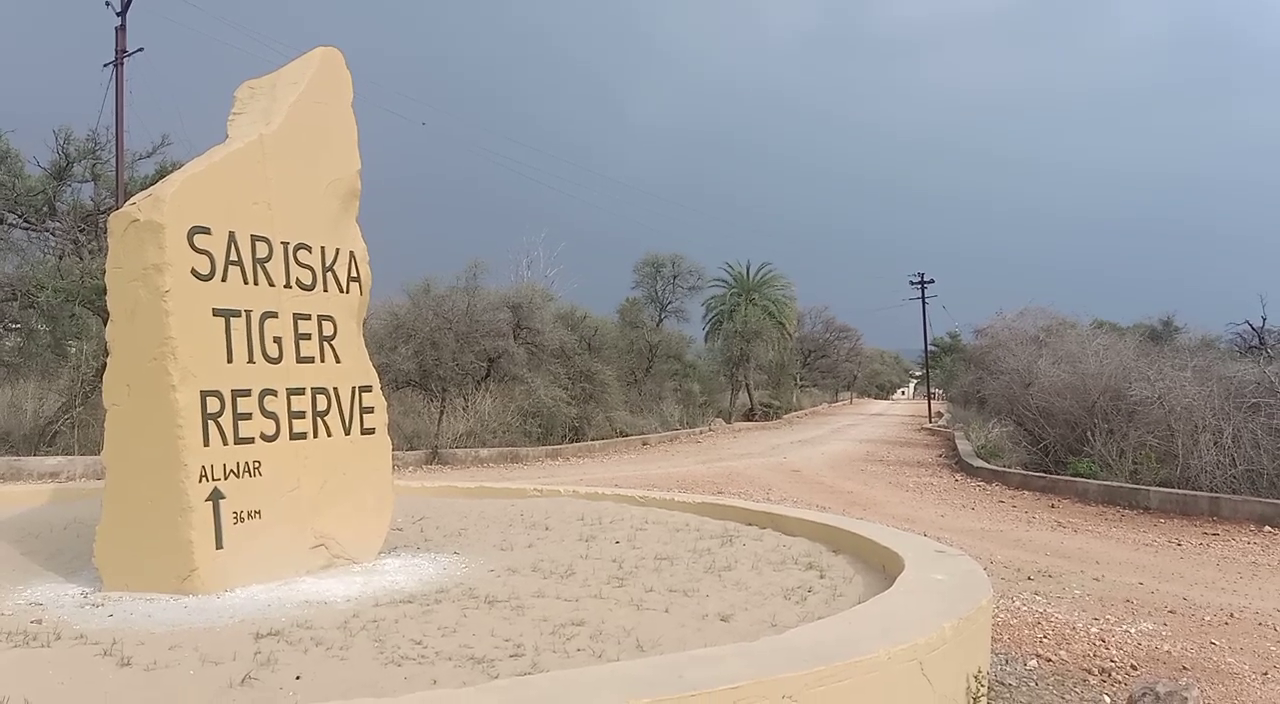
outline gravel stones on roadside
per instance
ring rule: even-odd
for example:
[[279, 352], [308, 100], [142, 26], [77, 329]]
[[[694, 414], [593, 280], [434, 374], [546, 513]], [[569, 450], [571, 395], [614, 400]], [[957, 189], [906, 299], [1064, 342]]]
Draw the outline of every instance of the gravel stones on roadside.
[[1158, 680], [1140, 683], [1134, 686], [1125, 704], [1203, 704], [1203, 699], [1196, 685], [1189, 683], [1183, 683], [1167, 680]]
[[1044, 667], [1040, 662], [1034, 668], [1028, 668], [1026, 659], [1010, 653], [993, 653], [991, 663], [991, 674], [989, 680], [989, 703], [994, 704], [1107, 704], [1118, 700], [1109, 694], [1105, 686], [1087, 678], [1074, 676], [1057, 668]]

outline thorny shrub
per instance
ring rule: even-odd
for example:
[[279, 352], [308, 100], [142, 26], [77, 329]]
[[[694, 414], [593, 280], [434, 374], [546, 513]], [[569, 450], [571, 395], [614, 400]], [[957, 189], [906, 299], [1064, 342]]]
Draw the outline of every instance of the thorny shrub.
[[949, 394], [978, 451], [989, 461], [1043, 472], [1163, 487], [1280, 499], [1280, 389], [1268, 358], [1244, 355], [1218, 338], [1190, 335], [1177, 328], [1172, 334], [1152, 335], [1150, 325], [1140, 331], [1111, 324], [1089, 323], [1043, 309], [1028, 309], [998, 317], [976, 330]]

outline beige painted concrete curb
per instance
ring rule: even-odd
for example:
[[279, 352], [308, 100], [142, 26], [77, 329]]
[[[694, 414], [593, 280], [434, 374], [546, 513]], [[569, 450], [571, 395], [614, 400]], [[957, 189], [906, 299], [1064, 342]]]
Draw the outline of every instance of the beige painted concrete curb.
[[[857, 607], [776, 635], [748, 642], [495, 681], [465, 689], [431, 690], [397, 697], [348, 700], [340, 704], [602, 704], [647, 702], [653, 704], [764, 704], [771, 701], [809, 704], [985, 704], [986, 697], [972, 698], [970, 692], [989, 673], [993, 587], [983, 569], [964, 553], [920, 536], [876, 524], [812, 511], [712, 497], [607, 489], [396, 481], [397, 495], [506, 500], [566, 497], [677, 511], [755, 526], [814, 541], [843, 554], [856, 556], [894, 578], [890, 587]], [[32, 505], [100, 496], [102, 481], [0, 486], [0, 505]]]
[[[542, 461], [566, 459], [633, 450], [713, 432], [741, 432], [772, 427], [832, 408], [838, 404], [822, 404], [817, 406], [792, 413], [774, 421], [694, 428], [647, 435], [625, 437], [553, 446], [491, 448], [462, 448], [442, 450], [436, 465], [459, 466], [525, 464]], [[98, 456], [38, 456], [34, 457], [0, 457], [0, 483], [58, 483], [99, 480], [103, 478], [103, 467]], [[430, 466], [430, 451], [399, 451], [393, 453], [393, 466], [397, 471]]]
[[1247, 522], [1280, 527], [1280, 501], [1274, 500], [1153, 487], [1045, 474], [995, 466], [979, 458], [963, 431], [935, 425], [925, 425], [925, 429], [936, 434], [951, 436], [957, 454], [956, 463], [960, 471], [981, 480], [1020, 489], [1055, 495], [1088, 502], [1177, 515]]

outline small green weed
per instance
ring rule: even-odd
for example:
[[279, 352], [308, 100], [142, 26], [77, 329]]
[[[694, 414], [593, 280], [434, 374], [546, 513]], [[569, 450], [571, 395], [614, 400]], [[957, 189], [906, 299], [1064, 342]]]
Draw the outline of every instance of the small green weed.
[[1078, 458], [1070, 460], [1067, 464], [1067, 475], [1075, 478], [1095, 480], [1101, 478], [1101, 470], [1097, 463], [1093, 460], [1088, 458]]
[[988, 675], [980, 667], [974, 674], [967, 677], [966, 692], [966, 700], [967, 704], [988, 704], [989, 697]]

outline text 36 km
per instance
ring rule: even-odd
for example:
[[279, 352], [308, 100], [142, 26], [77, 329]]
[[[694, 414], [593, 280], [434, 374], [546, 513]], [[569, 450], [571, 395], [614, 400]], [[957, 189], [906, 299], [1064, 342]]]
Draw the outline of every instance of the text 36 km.
[[235, 510], [231, 511], [232, 526], [238, 525], [259, 520], [263, 517], [260, 509], [246, 509], [244, 510]]

